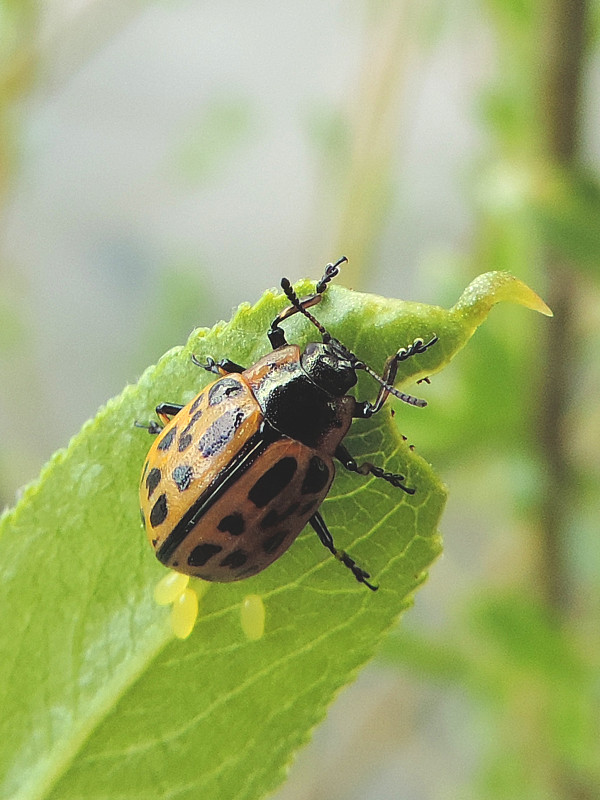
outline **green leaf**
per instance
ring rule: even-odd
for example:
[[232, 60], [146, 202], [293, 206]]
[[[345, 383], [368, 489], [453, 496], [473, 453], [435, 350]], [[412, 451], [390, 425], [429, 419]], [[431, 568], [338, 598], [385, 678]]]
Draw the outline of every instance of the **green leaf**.
[[[250, 364], [268, 349], [265, 330], [286, 299], [269, 291], [254, 307], [242, 305], [230, 323], [195, 332], [185, 347], [172, 350], [104, 408], [46, 466], [37, 482], [26, 489], [17, 507], [0, 520], [0, 797], [14, 800], [86, 798], [258, 798], [277, 787], [294, 753], [309, 737], [335, 695], [370, 657], [411, 599], [441, 547], [437, 527], [446, 492], [426, 462], [400, 440], [387, 408], [370, 421], [357, 422], [346, 442], [355, 456], [403, 473], [417, 492], [411, 497], [381, 481], [340, 472], [323, 510], [336, 542], [367, 568], [381, 588], [375, 595], [353, 581], [347, 571], [322, 548], [312, 532], [305, 531], [287, 554], [262, 574], [237, 584], [209, 586], [195, 631], [185, 643], [173, 639], [166, 610], [153, 604], [152, 589], [164, 572], [146, 544], [138, 516], [137, 484], [150, 437], [132, 421], [149, 419], [158, 401], [186, 402], [212, 379], [191, 364], [190, 353]], [[441, 369], [465, 343], [495, 301], [509, 300], [549, 312], [536, 295], [512, 276], [490, 272], [474, 281], [451, 311], [330, 288], [317, 312], [324, 325], [376, 369], [382, 370], [386, 356], [418, 337], [441, 337], [427, 353], [401, 363], [400, 378], [406, 382]], [[245, 594], [261, 594], [267, 607], [266, 633], [258, 643], [243, 639], [238, 610]], [[305, 318], [285, 322], [290, 342], [315, 338]], [[357, 390], [373, 397], [378, 387], [365, 375]], [[403, 405], [398, 414], [428, 413]], [[306, 281], [298, 291], [313, 290]]]

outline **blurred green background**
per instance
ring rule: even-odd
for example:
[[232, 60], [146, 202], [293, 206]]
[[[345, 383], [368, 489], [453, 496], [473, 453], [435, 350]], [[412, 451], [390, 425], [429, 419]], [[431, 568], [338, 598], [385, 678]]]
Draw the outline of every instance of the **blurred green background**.
[[253, 301], [283, 276], [319, 278], [324, 263], [346, 253], [343, 283], [358, 289], [449, 306], [477, 273], [507, 268], [535, 288], [556, 312], [552, 321], [502, 305], [448, 370], [418, 390], [431, 404], [421, 414], [398, 408], [399, 428], [440, 473], [451, 490], [443, 525], [445, 552], [411, 610], [376, 662], [342, 697], [292, 769], [278, 800], [420, 800], [457, 798], [589, 800], [600, 797], [600, 460], [599, 277], [600, 269], [600, 3], [580, 0], [434, 0], [383, 2], [224, 0], [220, 3], [126, 0], [0, 0], [0, 408], [4, 422], [0, 458], [0, 507], [12, 504], [20, 488], [104, 401], [198, 325], [210, 326], [243, 300]]

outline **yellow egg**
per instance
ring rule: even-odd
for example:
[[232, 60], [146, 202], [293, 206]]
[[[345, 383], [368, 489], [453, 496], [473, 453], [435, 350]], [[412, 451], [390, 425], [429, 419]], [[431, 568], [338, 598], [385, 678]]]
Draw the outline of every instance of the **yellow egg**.
[[154, 592], [154, 599], [157, 604], [163, 606], [175, 602], [180, 595], [184, 592], [189, 582], [189, 576], [178, 573], [170, 570], [158, 583], [155, 587]]
[[173, 604], [171, 614], [171, 623], [173, 632], [177, 638], [184, 639], [190, 635], [194, 627], [198, 614], [198, 596], [193, 589], [186, 587]]
[[253, 594], [245, 597], [242, 603], [241, 610], [241, 623], [242, 629], [247, 638], [252, 641], [256, 641], [263, 637], [265, 620], [265, 609], [264, 604], [260, 596]]

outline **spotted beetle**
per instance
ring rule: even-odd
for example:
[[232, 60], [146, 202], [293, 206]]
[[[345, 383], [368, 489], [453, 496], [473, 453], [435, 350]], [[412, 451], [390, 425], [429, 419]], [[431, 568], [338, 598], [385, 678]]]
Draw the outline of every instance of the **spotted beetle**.
[[[388, 358], [381, 377], [329, 333], [308, 310], [320, 302], [324, 292], [347, 258], [343, 257], [334, 264], [328, 264], [314, 294], [299, 300], [286, 277], [280, 283], [291, 304], [274, 318], [267, 335], [273, 350], [247, 369], [227, 359], [220, 360], [191, 358], [197, 366], [220, 376], [185, 406], [162, 402], [155, 409], [160, 421], [143, 425], [156, 437], [143, 468], [140, 485], [141, 514], [147, 534], [159, 560], [173, 570], [209, 581], [226, 582], [240, 580], [264, 570], [285, 552], [308, 522], [324, 546], [372, 591], [378, 588], [369, 582], [370, 575], [342, 550], [337, 549], [319, 509], [334, 481], [334, 457], [350, 472], [377, 477], [410, 494], [416, 490], [404, 484], [405, 478], [367, 462], [359, 465], [342, 443], [354, 418], [367, 419], [380, 410], [390, 394], [413, 406], [425, 406], [426, 402], [393, 388], [399, 362], [423, 353], [437, 341], [417, 339]], [[302, 352], [300, 346], [287, 343], [281, 324], [297, 312], [305, 316], [319, 331], [322, 341], [308, 343]], [[359, 401], [347, 393], [357, 382], [358, 370], [364, 370], [381, 385], [375, 402]]]

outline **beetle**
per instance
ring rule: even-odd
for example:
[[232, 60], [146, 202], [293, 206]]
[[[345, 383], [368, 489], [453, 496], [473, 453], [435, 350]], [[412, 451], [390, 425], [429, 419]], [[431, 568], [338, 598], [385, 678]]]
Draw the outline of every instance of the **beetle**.
[[[317, 304], [347, 258], [343, 257], [328, 265], [313, 294], [299, 300], [288, 279], [282, 278], [281, 285], [290, 304], [274, 318], [267, 335], [273, 350], [247, 369], [228, 359], [222, 360], [191, 358], [196, 365], [219, 376], [185, 406], [161, 402], [155, 409], [160, 421], [141, 426], [156, 436], [144, 465], [140, 485], [141, 517], [159, 562], [178, 572], [216, 582], [236, 581], [263, 571], [286, 551], [307, 523], [311, 525], [324, 546], [369, 589], [376, 590], [367, 571], [360, 567], [348, 553], [336, 547], [319, 508], [329, 491], [335, 474], [334, 458], [348, 470], [363, 476], [372, 475], [411, 495], [416, 489], [405, 484], [405, 478], [366, 461], [359, 465], [342, 442], [354, 419], [367, 419], [380, 411], [390, 394], [415, 407], [425, 406], [426, 402], [393, 388], [399, 363], [423, 353], [439, 339], [435, 336], [425, 343], [420, 337], [388, 358], [381, 377], [328, 332], [309, 310]], [[304, 349], [287, 341], [281, 324], [299, 312], [318, 329], [322, 341], [308, 343]], [[375, 402], [357, 400], [347, 392], [356, 384], [358, 371], [364, 370], [381, 385]]]

